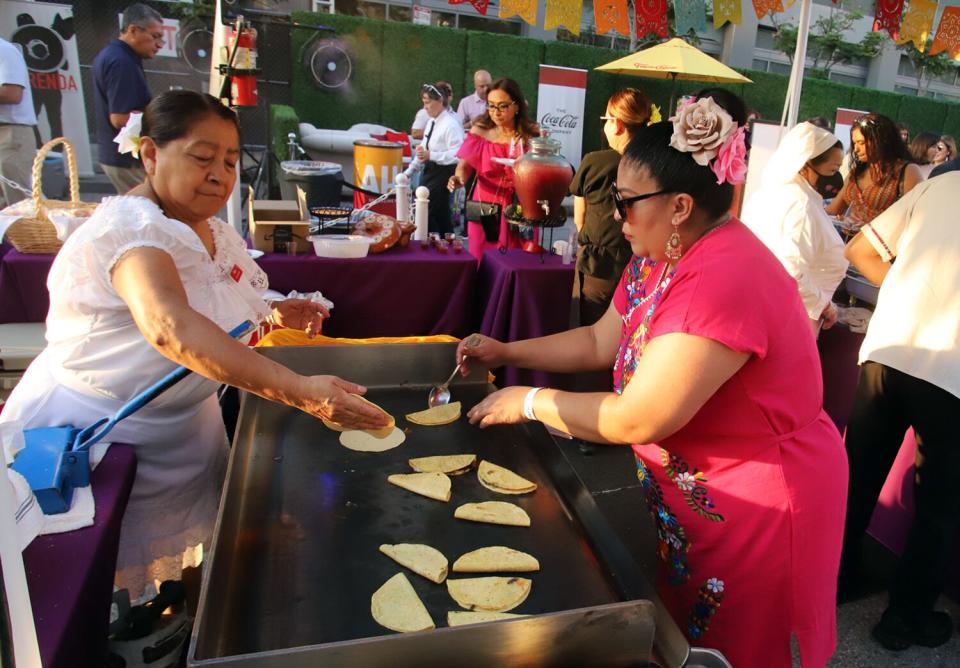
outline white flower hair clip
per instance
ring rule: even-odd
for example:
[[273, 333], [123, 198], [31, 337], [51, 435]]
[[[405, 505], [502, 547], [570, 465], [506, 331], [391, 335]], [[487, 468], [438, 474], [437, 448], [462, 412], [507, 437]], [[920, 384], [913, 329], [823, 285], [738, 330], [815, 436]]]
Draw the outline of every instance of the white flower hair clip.
[[135, 158], [139, 158], [142, 112], [132, 112], [129, 116], [128, 120], [113, 140], [118, 146], [118, 152], [122, 154], [130, 154]]
[[671, 119], [674, 129], [669, 146], [683, 152], [690, 153], [697, 164], [710, 167], [717, 177], [717, 183], [739, 184], [744, 182], [746, 173], [746, 158], [745, 129], [734, 122], [730, 114], [708, 96], [681, 105]]

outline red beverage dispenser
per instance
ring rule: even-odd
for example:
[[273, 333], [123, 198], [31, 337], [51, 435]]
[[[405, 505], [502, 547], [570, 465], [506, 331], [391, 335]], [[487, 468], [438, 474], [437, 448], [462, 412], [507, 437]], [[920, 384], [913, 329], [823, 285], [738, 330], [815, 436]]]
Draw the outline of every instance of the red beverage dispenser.
[[562, 201], [566, 195], [574, 174], [572, 167], [559, 153], [561, 146], [560, 142], [548, 137], [538, 137], [530, 140], [530, 151], [518, 158], [513, 166], [515, 191], [522, 208], [522, 217], [528, 221], [542, 222], [567, 216], [562, 208]]

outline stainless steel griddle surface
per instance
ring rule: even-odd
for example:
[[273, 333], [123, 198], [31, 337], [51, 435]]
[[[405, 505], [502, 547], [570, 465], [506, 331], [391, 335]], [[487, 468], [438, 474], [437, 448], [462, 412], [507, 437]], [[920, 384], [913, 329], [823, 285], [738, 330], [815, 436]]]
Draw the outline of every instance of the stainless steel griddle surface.
[[[367, 397], [393, 414], [408, 436], [404, 445], [384, 453], [358, 453], [339, 446], [338, 435], [307, 414], [251, 396], [245, 396], [215, 543], [215, 554], [205, 590], [204, 609], [196, 640], [196, 659], [231, 656], [393, 634], [373, 621], [370, 611], [370, 595], [395, 573], [405, 572], [439, 628], [446, 625], [446, 611], [460, 609], [447, 593], [446, 585], [433, 584], [378, 552], [380, 543], [426, 543], [444, 552], [450, 563], [469, 550], [491, 545], [504, 545], [529, 552], [540, 560], [541, 572], [522, 575], [534, 580], [530, 597], [513, 612], [538, 614], [623, 601], [607, 568], [597, 560], [582, 526], [556, 488], [540, 455], [544, 446], [532, 440], [549, 436], [524, 427], [498, 427], [482, 430], [467, 424], [466, 411], [494, 388], [482, 380], [455, 383], [452, 395], [464, 405], [463, 418], [451, 425], [429, 428], [408, 423], [403, 414], [426, 408], [426, 389], [419, 381], [448, 374], [453, 347], [446, 347], [441, 360], [429, 355], [426, 370], [413, 361], [396, 359], [390, 370], [382, 368], [383, 358], [372, 368], [337, 369], [341, 375], [372, 385]], [[389, 474], [412, 472], [406, 461], [414, 456], [471, 453], [512, 470], [538, 484], [536, 493], [518, 496], [499, 495], [479, 485], [475, 470], [452, 478], [452, 499], [447, 503], [431, 500], [387, 483]], [[454, 519], [453, 512], [459, 504], [491, 500], [510, 501], [522, 506], [533, 519], [529, 528], [490, 525]], [[308, 370], [331, 350], [302, 349], [305, 359], [286, 351], [272, 354], [288, 365]], [[366, 359], [363, 352], [349, 350], [339, 362], [349, 367], [351, 359]]]

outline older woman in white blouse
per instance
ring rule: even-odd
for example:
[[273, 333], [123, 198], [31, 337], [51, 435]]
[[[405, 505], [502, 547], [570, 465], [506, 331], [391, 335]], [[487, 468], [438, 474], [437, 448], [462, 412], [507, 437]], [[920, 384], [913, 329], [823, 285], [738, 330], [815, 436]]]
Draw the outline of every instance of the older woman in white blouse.
[[742, 220], [776, 256], [796, 281], [815, 335], [822, 328], [830, 328], [837, 320], [837, 311], [830, 298], [844, 277], [848, 264], [843, 254], [844, 244], [824, 209], [823, 199], [817, 190], [817, 183], [837, 173], [843, 158], [842, 144], [832, 133], [804, 121], [784, 136], [764, 172], [761, 189], [753, 195], [744, 208]]
[[116, 582], [138, 598], [154, 580], [178, 579], [182, 565], [196, 565], [215, 520], [227, 451], [225, 431], [215, 393], [222, 382], [356, 428], [384, 426], [387, 418], [355, 396], [365, 388], [332, 376], [301, 376], [234, 341], [225, 331], [248, 319], [257, 322], [271, 315], [280, 323], [315, 333], [324, 314], [319, 307], [300, 299], [268, 305], [259, 296], [267, 286], [266, 274], [249, 258], [244, 241], [216, 215], [233, 189], [239, 157], [239, 137], [236, 115], [211, 96], [184, 90], [162, 93], [149, 104], [143, 116], [140, 152], [147, 180], [125, 196], [105, 199], [91, 218], [68, 239], [54, 261], [49, 277], [50, 307], [46, 321], [48, 346], [30, 366], [3, 411], [2, 420], [20, 420], [27, 428], [71, 424], [82, 427], [116, 411], [123, 404], [180, 364], [196, 372], [115, 427], [110, 439], [134, 445], [139, 466], [121, 529]]

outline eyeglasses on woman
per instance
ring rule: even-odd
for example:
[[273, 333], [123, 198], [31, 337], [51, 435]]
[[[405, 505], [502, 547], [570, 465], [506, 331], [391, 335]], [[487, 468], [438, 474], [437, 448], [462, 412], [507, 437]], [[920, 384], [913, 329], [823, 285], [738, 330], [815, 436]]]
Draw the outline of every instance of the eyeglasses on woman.
[[488, 112], [495, 112], [504, 113], [513, 106], [517, 102], [510, 101], [512, 102], [505, 102], [497, 104], [488, 104], [487, 107]]

